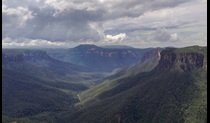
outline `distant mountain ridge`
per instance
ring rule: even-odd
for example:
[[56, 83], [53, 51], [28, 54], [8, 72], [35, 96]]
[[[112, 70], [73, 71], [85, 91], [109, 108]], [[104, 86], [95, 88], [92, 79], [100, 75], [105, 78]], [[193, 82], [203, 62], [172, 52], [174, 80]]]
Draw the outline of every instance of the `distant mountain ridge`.
[[[44, 51], [38, 50], [17, 50], [13, 49], [9, 50], [10, 49], [4, 50], [3, 48], [2, 55], [2, 62], [3, 67], [7, 67], [7, 69], [15, 70], [19, 70], [21, 72], [25, 72], [25, 74], [30, 74], [30, 72], [34, 72], [29, 69], [36, 69], [38, 74], [38, 71], [40, 71], [39, 73], [49, 74], [53, 72], [55, 74], [59, 74], [64, 75], [63, 73], [75, 74], [78, 72], [92, 71], [85, 68], [85, 67], [69, 63], [60, 61], [52, 58]], [[19, 66], [19, 68], [16, 67]]]
[[99, 46], [105, 48], [119, 49], [133, 49], [134, 47], [123, 45], [107, 45], [103, 46]]
[[46, 52], [39, 50], [18, 50], [10, 49], [12, 50], [6, 49], [7, 50], [3, 49], [2, 57], [2, 61], [3, 63], [10, 62], [14, 62], [29, 61], [34, 61], [39, 60], [50, 59], [50, 57], [48, 56]]
[[120, 48], [104, 48], [93, 45], [80, 45], [76, 47], [59, 53], [57, 52], [55, 53], [49, 50], [47, 52], [50, 56], [57, 59], [75, 64], [77, 64], [93, 68], [94, 69], [97, 71], [111, 71], [117, 68], [125, 67], [138, 62], [140, 61], [144, 53], [150, 50], [151, 50], [151, 48], [145, 49], [140, 49], [132, 48], [128, 49]]

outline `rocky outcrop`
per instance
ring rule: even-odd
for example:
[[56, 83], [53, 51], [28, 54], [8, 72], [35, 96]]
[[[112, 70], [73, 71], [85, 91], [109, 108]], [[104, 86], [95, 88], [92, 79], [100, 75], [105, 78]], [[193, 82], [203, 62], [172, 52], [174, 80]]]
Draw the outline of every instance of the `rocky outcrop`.
[[184, 71], [190, 71], [197, 68], [205, 67], [204, 64], [205, 60], [204, 62], [205, 55], [201, 53], [197, 52], [183, 52], [179, 53], [175, 51], [177, 49], [173, 48], [167, 48], [161, 52], [161, 58], [158, 65], [155, 69], [158, 70], [163, 70], [172, 69], [170, 68], [178, 69]]
[[161, 57], [160, 52], [164, 49], [162, 48], [156, 48], [150, 51], [145, 53], [142, 58], [141, 60], [142, 62], [150, 60], [151, 61], [155, 61], [151, 59], [160, 60]]

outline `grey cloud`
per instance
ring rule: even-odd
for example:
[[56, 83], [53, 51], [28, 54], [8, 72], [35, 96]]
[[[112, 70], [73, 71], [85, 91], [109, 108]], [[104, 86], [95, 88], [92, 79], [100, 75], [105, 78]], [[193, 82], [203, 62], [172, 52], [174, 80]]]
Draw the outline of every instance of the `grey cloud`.
[[[89, 25], [89, 22], [93, 21], [101, 16], [99, 13], [103, 13], [101, 11], [95, 12], [89, 12], [85, 10], [68, 10], [70, 11], [66, 11], [55, 16], [51, 16], [45, 19], [47, 20], [43, 21], [43, 17], [37, 17], [37, 20], [35, 20], [35, 23], [37, 23], [37, 25], [42, 22], [42, 26], [38, 26], [36, 28], [37, 31], [40, 31], [36, 37], [42, 36], [41, 37], [46, 39], [47, 40], [55, 41], [58, 40], [71, 40], [73, 41], [82, 39], [89, 39], [98, 40], [101, 38], [100, 37], [96, 30], [92, 29]], [[50, 37], [49, 38], [49, 39], [46, 38]], [[51, 32], [52, 30], [52, 34]]]
[[128, 1], [120, 1], [117, 5], [116, 3], [115, 7], [120, 6], [126, 8], [133, 8], [140, 5], [145, 6], [144, 8], [148, 8], [149, 9], [153, 8], [155, 9], [169, 7], [174, 7], [182, 3], [189, 2], [189, 0], [160, 0], [162, 1], [158, 0], [130, 0]]
[[152, 34], [152, 38], [153, 40], [162, 41], [169, 41], [170, 39], [170, 34], [164, 30], [160, 29], [158, 29], [158, 30], [152, 33], [151, 36]]
[[[15, 23], [14, 20], [18, 20], [14, 17], [9, 17], [5, 15], [3, 17], [3, 26], [4, 32], [3, 30], [3, 35], [9, 35], [14, 38], [17, 37], [23, 37], [35, 39], [42, 39], [54, 41], [61, 40], [63, 41], [68, 40], [77, 40], [84, 39], [88, 39], [99, 40], [102, 38], [98, 32], [89, 26], [89, 22], [98, 22], [107, 20], [111, 20], [115, 18], [126, 17], [135, 17], [141, 15], [147, 9], [141, 7], [147, 4], [152, 3], [152, 1], [148, 1], [146, 2], [142, 0], [139, 1], [135, 0], [123, 2], [119, 1], [114, 2], [108, 1], [112, 8], [107, 7], [102, 4], [101, 6], [98, 2], [91, 1], [86, 5], [98, 6], [102, 8], [97, 8], [97, 10], [77, 9], [68, 8], [61, 12], [57, 14], [54, 13], [58, 12], [51, 6], [47, 6], [43, 3], [47, 2], [45, 1], [20, 0], [19, 2], [13, 2], [9, 0], [5, 2], [8, 6], [16, 7], [21, 5], [27, 5], [34, 15], [34, 19], [27, 21], [25, 27], [20, 29], [16, 28], [13, 23]], [[75, 6], [85, 2], [83, 0], [76, 1], [71, 1]], [[5, 22], [9, 22], [13, 28], [8, 27]], [[132, 6], [136, 7], [138, 11], [131, 10]], [[151, 5], [154, 6], [158, 4], [158, 2], [155, 2]], [[113, 11], [114, 12], [109, 12], [109, 9]], [[176, 2], [180, 4], [180, 1]], [[63, 0], [67, 3], [68, 1]], [[86, 4], [84, 4], [84, 9]], [[153, 6], [149, 8], [154, 8]], [[175, 5], [177, 4], [172, 4]]]
[[[11, 28], [6, 27], [6, 22], [5, 24], [3, 20], [3, 27], [5, 30], [3, 33], [4, 37], [8, 35], [9, 35], [13, 38], [22, 36], [26, 38], [37, 39], [41, 39], [53, 41], [67, 41], [88, 40], [92, 39], [93, 40], [98, 40], [101, 38], [97, 32], [97, 31], [91, 28], [88, 23], [91, 21], [93, 21], [98, 18], [103, 14], [103, 11], [96, 11], [78, 10], [70, 9], [72, 10], [67, 10], [54, 16], [55, 10], [49, 7], [41, 9], [39, 8], [33, 7], [31, 8], [30, 8], [33, 12], [34, 19], [30, 20], [26, 22], [26, 26], [21, 29], [17, 30], [18, 28], [14, 26]], [[3, 18], [9, 20], [14, 20], [15, 18], [14, 17], [9, 19], [7, 18], [9, 17], [5, 15]], [[9, 22], [11, 27], [12, 26], [11, 24], [17, 21], [11, 21], [13, 22]], [[13, 32], [15, 33], [10, 33]]]
[[[131, 0], [127, 1], [117, 0], [114, 1], [110, 0], [105, 0], [102, 2], [91, 0], [86, 1], [84, 0], [65, 0], [49, 1], [46, 3], [47, 0], [20, 0], [18, 1], [6, 0], [2, 2], [9, 7], [16, 9], [21, 6], [27, 7], [32, 14], [33, 18], [23, 21], [20, 15], [14, 16], [8, 15], [2, 12], [2, 26], [3, 26], [2, 30], [3, 38], [8, 37], [13, 38], [11, 39], [21, 38], [46, 40], [54, 42], [61, 41], [84, 42], [91, 41], [96, 42], [104, 40], [108, 34], [113, 36], [118, 34], [125, 33], [127, 36], [126, 40], [131, 39], [137, 37], [144, 38], [146, 33], [154, 31], [151, 35], [151, 39], [158, 41], [167, 41], [178, 40], [178, 33], [172, 33], [172, 34], [167, 31], [161, 30], [153, 31], [159, 28], [171, 29], [170, 30], [179, 28], [186, 24], [193, 23], [194, 21], [193, 19], [192, 23], [182, 16], [177, 16], [176, 13], [174, 18], [170, 18], [167, 16], [163, 18], [156, 19], [156, 16], [145, 18], [144, 13], [169, 8], [176, 7], [184, 3], [192, 1], [193, 0], [160, 0], [162, 1], [154, 0]], [[61, 3], [57, 4], [59, 2], [67, 3], [66, 5]], [[199, 11], [196, 16], [202, 13]], [[194, 16], [190, 17], [196, 20]], [[23, 23], [22, 27], [19, 23]], [[59, 7], [64, 7], [60, 10]], [[137, 38], [134, 40], [138, 40]]]
[[4, 5], [2, 7], [2, 34], [3, 34], [2, 38], [3, 38], [7, 36], [13, 37], [17, 37], [21, 36], [21, 34], [19, 30], [22, 30], [24, 28], [27, 21], [33, 18], [33, 14], [32, 16], [30, 9], [29, 11], [28, 8], [19, 7], [15, 8], [10, 8]]
[[164, 29], [159, 29], [155, 31], [152, 33], [151, 34], [149, 40], [158, 41], [164, 41], [162, 42], [171, 41], [177, 41], [178, 40], [178, 36], [177, 33], [172, 33], [174, 34], [169, 33], [166, 29], [162, 28]]
[[192, 0], [160, 0], [162, 1], [155, 0], [157, 1], [151, 0], [133, 0], [125, 1], [117, 0], [119, 1], [115, 2], [108, 1], [111, 7], [104, 7], [112, 12], [108, 12], [106, 18], [104, 19], [112, 19], [124, 17], [137, 17], [143, 14], [144, 12], [157, 10], [160, 9], [168, 8], [177, 6], [183, 3], [185, 3], [190, 1]]
[[180, 5], [180, 4], [192, 1], [193, 0], [161, 0], [161, 3], [160, 1], [156, 1], [150, 0], [150, 3], [147, 5], [151, 8], [149, 9], [155, 10], [165, 8], [174, 7]]

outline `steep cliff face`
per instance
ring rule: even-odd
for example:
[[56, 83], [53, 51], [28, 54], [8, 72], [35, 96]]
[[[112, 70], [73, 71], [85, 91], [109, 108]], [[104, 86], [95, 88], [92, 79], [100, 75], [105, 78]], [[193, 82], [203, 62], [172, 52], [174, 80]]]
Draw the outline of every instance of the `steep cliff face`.
[[131, 73], [127, 75], [135, 75], [142, 72], [150, 71], [157, 66], [161, 57], [160, 56], [160, 52], [164, 49], [162, 48], [156, 48], [150, 51], [145, 53], [139, 63], [133, 65], [128, 67], [129, 68], [125, 69], [126, 72], [124, 73]]
[[161, 58], [159, 64], [156, 69], [159, 70], [163, 70], [172, 69], [177, 69], [183, 71], [190, 71], [197, 68], [204, 67], [206, 66], [205, 58], [205, 54], [204, 54], [197, 52], [180, 52], [180, 53], [173, 48], [168, 48], [161, 52]]
[[92, 45], [82, 45], [72, 49], [68, 52], [70, 60], [70, 62], [80, 64], [89, 66], [93, 66], [98, 67], [105, 66], [105, 68], [109, 68], [111, 69], [126, 66], [140, 61], [143, 55], [147, 50], [135, 49], [111, 49], [103, 48]]
[[29, 61], [33, 61], [45, 59], [50, 59], [50, 58], [47, 54], [46, 52], [38, 50], [25, 50], [27, 51], [22, 51], [18, 53], [11, 54], [5, 51], [5, 53], [3, 50], [2, 57], [2, 61], [3, 63], [10, 62], [16, 62]]
[[142, 61], [147, 61], [149, 58], [150, 61], [154, 59], [156, 59], [160, 60], [161, 57], [160, 52], [164, 49], [162, 48], [156, 48], [150, 51], [145, 53], [142, 58], [141, 61], [144, 62]]

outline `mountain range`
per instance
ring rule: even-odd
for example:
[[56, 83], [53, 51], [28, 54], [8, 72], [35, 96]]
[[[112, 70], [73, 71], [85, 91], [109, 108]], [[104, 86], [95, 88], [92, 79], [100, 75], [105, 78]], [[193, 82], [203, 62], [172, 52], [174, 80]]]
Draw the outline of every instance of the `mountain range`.
[[101, 72], [105, 71], [110, 72], [115, 69], [128, 66], [132, 64], [134, 64], [140, 61], [144, 54], [144, 53], [149, 51], [153, 48], [140, 49], [132, 48], [109, 48], [107, 47], [105, 48], [94, 45], [80, 45], [74, 48], [64, 50], [56, 51], [52, 49], [50, 50], [51, 49], [46, 50], [47, 54], [53, 58], [63, 61], [71, 63], [89, 67], [95, 70], [96, 71]]
[[[139, 49], [114, 49], [100, 48], [90, 45], [86, 46], [82, 45], [71, 49], [36, 51], [19, 51], [5, 50], [2, 54], [2, 90], [3, 122], [51, 123], [56, 123], [60, 122], [65, 123], [149, 123], [207, 123], [207, 47], [193, 46], [182, 48], [171, 48], [173, 47], [162, 48], [142, 49], [142, 55], [133, 63], [128, 63], [119, 66], [114, 70], [115, 67], [110, 67], [110, 62], [98, 58], [100, 57], [109, 58], [107, 55], [98, 55], [97, 52], [104, 54], [108, 54], [112, 52], [117, 52], [117, 55], [110, 58], [114, 63], [120, 58], [126, 58], [132, 61], [133, 55], [128, 54], [128, 51], [132, 51], [132, 53], [136, 53], [140, 51]], [[90, 63], [94, 56], [98, 63], [100, 60], [104, 66], [99, 69], [90, 69], [94, 66]], [[65, 62], [64, 58], [71, 59], [69, 54], [74, 55], [75, 61], [80, 59], [81, 63], [75, 64], [69, 60]], [[82, 54], [90, 57], [81, 57], [77, 59]], [[83, 59], [86, 59], [85, 64], [81, 65]], [[84, 77], [89, 77], [89, 81], [83, 81], [88, 79]], [[117, 57], [123, 54], [124, 53], [123, 57]], [[109, 69], [105, 69], [106, 65]], [[113, 71], [108, 73], [106, 71]]]

